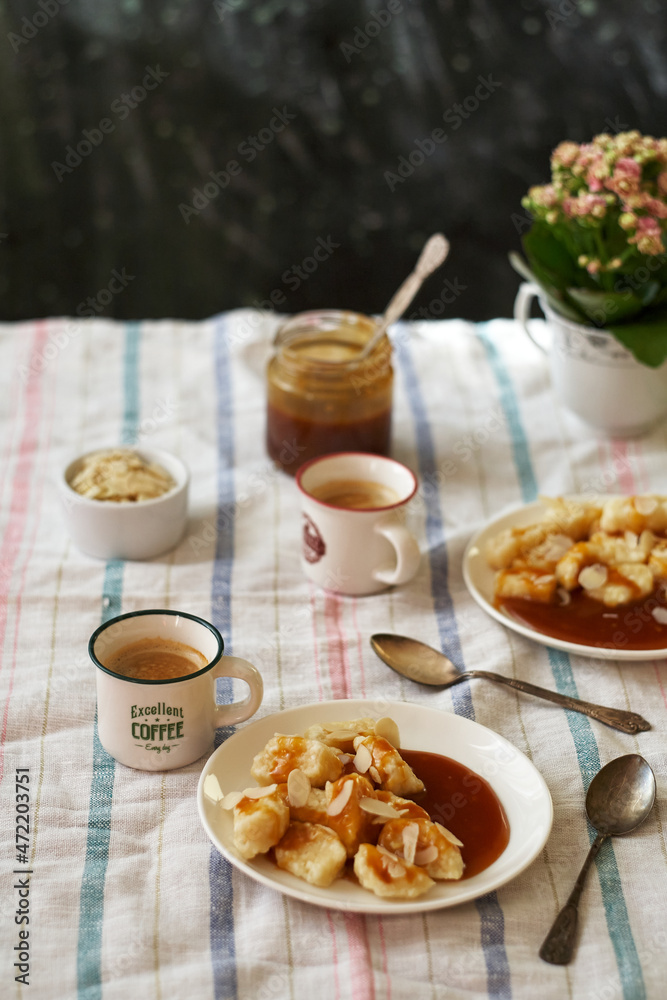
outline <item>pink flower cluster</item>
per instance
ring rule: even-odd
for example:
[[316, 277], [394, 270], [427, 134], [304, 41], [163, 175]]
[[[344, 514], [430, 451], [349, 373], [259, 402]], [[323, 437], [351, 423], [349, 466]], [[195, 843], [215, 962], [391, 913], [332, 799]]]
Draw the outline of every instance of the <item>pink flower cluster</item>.
[[[585, 266], [591, 274], [619, 268], [635, 253], [654, 256], [665, 252], [667, 224], [667, 140], [642, 135], [637, 131], [628, 131], [613, 136], [605, 133], [595, 136], [590, 143], [580, 144], [570, 141], [561, 142], [553, 152], [551, 160], [552, 180], [550, 184], [531, 188], [522, 203], [535, 218], [555, 227], [565, 226], [573, 237], [581, 236], [590, 252], [578, 255], [579, 266]], [[624, 234], [625, 248], [619, 253], [619, 240]], [[607, 245], [614, 240], [614, 253]], [[588, 230], [591, 236], [586, 238], [583, 230]]]

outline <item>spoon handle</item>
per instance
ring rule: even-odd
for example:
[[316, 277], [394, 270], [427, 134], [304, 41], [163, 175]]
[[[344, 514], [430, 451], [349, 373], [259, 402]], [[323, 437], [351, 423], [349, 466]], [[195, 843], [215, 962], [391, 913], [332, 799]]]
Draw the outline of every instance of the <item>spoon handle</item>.
[[548, 700], [558, 705], [587, 715], [611, 727], [626, 733], [633, 734], [651, 729], [650, 724], [641, 716], [635, 713], [624, 710], [610, 708], [567, 696], [532, 684], [524, 681], [487, 671], [479, 670], [472, 670], [467, 672], [469, 676], [486, 678], [508, 686], [525, 693]]
[[583, 866], [567, 901], [557, 916], [540, 949], [538, 956], [550, 964], [561, 965], [567, 964], [571, 960], [574, 949], [578, 917], [578, 904], [587, 873], [608, 834], [598, 834], [589, 851]]

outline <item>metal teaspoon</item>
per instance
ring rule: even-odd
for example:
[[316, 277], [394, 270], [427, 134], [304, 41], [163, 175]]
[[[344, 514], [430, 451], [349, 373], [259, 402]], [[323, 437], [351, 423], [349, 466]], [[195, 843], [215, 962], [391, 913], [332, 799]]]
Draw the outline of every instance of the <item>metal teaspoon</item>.
[[647, 818], [655, 801], [656, 785], [654, 773], [644, 758], [637, 754], [630, 754], [613, 759], [597, 773], [590, 784], [586, 798], [586, 813], [591, 824], [598, 832], [567, 902], [558, 915], [539, 951], [540, 958], [551, 964], [562, 965], [569, 963], [574, 950], [578, 913], [577, 907], [586, 875], [602, 844], [609, 836], [626, 834], [633, 830]]
[[609, 708], [563, 695], [527, 682], [484, 670], [461, 671], [448, 657], [420, 641], [394, 634], [378, 633], [371, 636], [371, 645], [379, 657], [396, 672], [416, 682], [445, 688], [453, 686], [468, 678], [485, 678], [534, 696], [542, 698], [561, 706], [587, 715], [611, 727], [626, 733], [633, 734], [651, 729], [651, 724], [638, 714], [623, 710]]

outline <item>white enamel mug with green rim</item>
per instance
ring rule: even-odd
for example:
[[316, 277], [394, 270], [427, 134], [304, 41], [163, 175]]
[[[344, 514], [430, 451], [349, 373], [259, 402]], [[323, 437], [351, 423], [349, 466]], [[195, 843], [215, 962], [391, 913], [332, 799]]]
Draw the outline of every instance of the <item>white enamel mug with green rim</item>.
[[[218, 630], [204, 619], [182, 612], [161, 609], [132, 612], [115, 617], [97, 628], [89, 642], [89, 653], [96, 668], [98, 731], [100, 741], [105, 750], [120, 763], [142, 770], [161, 771], [183, 767], [199, 759], [212, 747], [216, 729], [245, 721], [257, 711], [262, 701], [263, 685], [261, 675], [253, 665], [240, 657], [223, 656], [224, 642]], [[131, 643], [151, 638], [172, 640], [193, 648], [205, 657], [206, 665], [183, 677], [155, 680], [134, 679], [114, 672], [104, 664], [118, 651]], [[249, 693], [244, 700], [230, 704], [219, 704], [216, 697], [216, 680], [220, 677], [240, 678], [248, 685]]]

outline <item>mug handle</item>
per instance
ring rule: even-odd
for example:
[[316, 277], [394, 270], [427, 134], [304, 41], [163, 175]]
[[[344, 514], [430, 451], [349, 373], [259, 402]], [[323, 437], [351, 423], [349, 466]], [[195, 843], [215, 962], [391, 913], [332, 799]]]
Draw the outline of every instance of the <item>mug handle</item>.
[[374, 570], [372, 576], [379, 581], [389, 585], [398, 585], [408, 582], [416, 573], [419, 566], [421, 556], [418, 544], [415, 538], [403, 525], [394, 522], [376, 523], [374, 530], [388, 539], [395, 550], [397, 559], [397, 566], [391, 570]]
[[528, 322], [532, 301], [540, 292], [539, 286], [532, 282], [523, 282], [520, 286], [514, 304], [514, 319], [521, 325], [528, 336], [531, 340], [542, 352], [546, 354], [548, 349], [535, 338], [529, 327]]
[[245, 659], [224, 655], [212, 671], [212, 676], [214, 680], [219, 677], [234, 677], [242, 680], [249, 686], [249, 694], [244, 700], [227, 704], [216, 704], [215, 713], [215, 728], [229, 726], [247, 720], [257, 711], [261, 704], [263, 695], [263, 683], [261, 675], [257, 669]]

